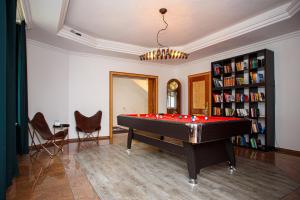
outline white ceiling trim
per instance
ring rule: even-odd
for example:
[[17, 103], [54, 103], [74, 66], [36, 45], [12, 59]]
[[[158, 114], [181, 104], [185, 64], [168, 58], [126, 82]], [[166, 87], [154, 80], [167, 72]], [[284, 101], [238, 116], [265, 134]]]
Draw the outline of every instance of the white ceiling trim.
[[[196, 64], [201, 62], [204, 60], [219, 60], [234, 57], [238, 55], [245, 54], [253, 51], [258, 50], [265, 48], [268, 45], [278, 42], [293, 38], [297, 38], [300, 37], [300, 31], [296, 31], [294, 32], [293, 32], [282, 35], [272, 38], [258, 42], [254, 43], [241, 47], [236, 48], [228, 51], [223, 52], [213, 55], [205, 57], [195, 60], [186, 62], [186, 63], [178, 65], [178, 67], [190, 66], [192, 64]], [[190, 64], [188, 65], [185, 64]]]
[[61, 30], [63, 28], [66, 15], [68, 9], [69, 1], [70, 0], [62, 0], [62, 5], [60, 15], [59, 21], [57, 29], [57, 31]]
[[43, 42], [38, 41], [31, 39], [27, 38], [27, 40], [26, 38], [27, 44], [35, 46], [41, 48], [54, 51], [62, 53], [69, 54], [69, 51], [65, 49], [60, 48], [49, 44], [47, 44]]
[[[93, 37], [89, 35], [85, 34], [65, 25], [64, 25], [62, 29], [59, 31], [57, 35], [77, 42], [94, 48], [103, 50], [112, 51], [120, 53], [124, 53], [136, 55], [140, 55], [147, 51], [149, 51], [149, 48], [146, 48], [141, 46], [124, 43], [112, 41], [110, 40], [105, 40]], [[73, 30], [80, 33], [82, 35], [80, 36], [75, 34], [70, 31]]]
[[24, 16], [23, 11], [21, 7], [20, 0], [17, 0], [17, 4], [16, 15], [16, 21], [17, 23], [21, 23], [22, 20], [24, 20]]
[[[202, 49], [248, 33], [293, 17], [300, 9], [300, 0], [294, 0], [290, 2], [256, 16], [234, 25], [217, 32], [195, 41], [181, 46], [173, 47], [172, 48], [184, 51], [188, 53], [192, 53]], [[81, 35], [81, 37], [71, 32], [71, 30], [77, 30], [70, 27], [64, 25], [65, 18], [68, 8], [69, 0], [62, 0], [62, 6], [58, 28], [58, 31], [57, 35], [85, 45], [93, 48], [110, 51], [121, 53], [125, 53], [135, 55], [140, 55], [152, 49], [141, 46], [136, 45], [97, 38], [84, 33], [78, 31]], [[28, 4], [28, 0], [20, 0], [27, 2]]]
[[191, 53], [216, 44], [248, 33], [265, 27], [287, 19], [291, 17], [296, 14], [300, 7], [299, 0], [295, 0], [293, 1], [266, 12], [244, 21], [240, 23], [234, 25], [212, 34], [208, 36], [185, 45], [181, 46], [182, 50], [188, 52], [186, 53]]
[[295, 15], [300, 9], [300, 0], [293, 0], [290, 5], [288, 9], [288, 11], [291, 16]]
[[[58, 52], [63, 53], [69, 56], [75, 56], [99, 58], [108, 59], [120, 60], [119, 61], [134, 63], [139, 64], [142, 62], [143, 64], [144, 62], [138, 60], [134, 60], [125, 58], [115, 57], [104, 55], [95, 54], [91, 53], [86, 53], [75, 51], [68, 50], [64, 49], [42, 42], [27, 38], [27, 44], [35, 46], [41, 48], [49, 50]], [[151, 66], [156, 67], [161, 66], [170, 68], [174, 69], [174, 65], [172, 65], [165, 63], [156, 63]], [[151, 65], [150, 63], [149, 65]]]
[[32, 27], [33, 21], [32, 23], [32, 18], [30, 9], [30, 5], [29, 0], [20, 0], [21, 10], [22, 8], [23, 16], [24, 18], [26, 23], [26, 27], [27, 29], [31, 29]]

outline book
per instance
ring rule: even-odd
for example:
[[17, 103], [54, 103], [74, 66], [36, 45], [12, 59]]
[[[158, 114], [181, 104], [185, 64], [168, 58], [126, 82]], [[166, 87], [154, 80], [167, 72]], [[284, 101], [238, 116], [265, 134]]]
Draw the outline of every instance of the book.
[[245, 138], [246, 145], [247, 144], [251, 141], [248, 140], [250, 139], [248, 134], [246, 134], [242, 136]]
[[222, 66], [218, 64], [214, 64], [213, 67], [214, 76], [217, 76], [221, 74], [222, 70]]
[[225, 108], [225, 116], [234, 116], [235, 110], [236, 109], [229, 108]]
[[229, 77], [225, 77], [224, 80], [224, 86], [226, 87], [230, 86], [234, 86], [235, 84], [235, 76], [233, 75]]
[[223, 98], [222, 94], [213, 94], [214, 101], [215, 103], [219, 103], [223, 102]]
[[250, 60], [250, 67], [249, 65], [250, 69], [256, 69], [258, 67], [257, 63], [258, 65], [257, 58], [255, 57], [251, 59]]
[[224, 98], [225, 102], [228, 102], [226, 103], [230, 102], [234, 102], [235, 100], [234, 95], [232, 95], [228, 93], [224, 93]]
[[239, 117], [247, 117], [249, 114], [247, 109], [241, 108], [240, 109], [236, 109], [237, 115]]
[[227, 64], [229, 65], [224, 65], [224, 72], [225, 74], [232, 73], [232, 69], [231, 64]]
[[221, 108], [219, 107], [214, 107], [213, 110], [213, 115], [218, 116], [222, 115], [221, 114]]
[[250, 94], [250, 98], [251, 102], [255, 102], [264, 101], [265, 100], [265, 96], [264, 93], [260, 92], [251, 92]]
[[244, 78], [242, 77], [238, 77], [240, 78], [236, 78], [236, 85], [240, 86], [244, 84], [245, 82], [244, 83]]
[[257, 83], [257, 73], [255, 72], [251, 72], [249, 73], [250, 75], [250, 81], [252, 84]]
[[251, 108], [250, 111], [250, 117], [254, 118], [258, 118], [260, 116], [260, 112], [258, 108]]
[[243, 71], [244, 70], [241, 62], [237, 62], [239, 63], [236, 63], [236, 71]]
[[213, 78], [214, 85], [216, 88], [221, 87], [223, 87], [223, 81], [221, 79]]
[[264, 81], [264, 74], [260, 73], [257, 74], [257, 78], [256, 82], [259, 83], [263, 83]]
[[249, 100], [249, 99], [248, 95], [243, 94], [239, 93], [236, 93], [235, 97], [236, 95], [236, 102], [248, 102]]
[[251, 147], [257, 149], [257, 146], [255, 138], [251, 138], [250, 141]]
[[258, 133], [259, 131], [258, 130], [257, 123], [252, 123], [252, 133]]

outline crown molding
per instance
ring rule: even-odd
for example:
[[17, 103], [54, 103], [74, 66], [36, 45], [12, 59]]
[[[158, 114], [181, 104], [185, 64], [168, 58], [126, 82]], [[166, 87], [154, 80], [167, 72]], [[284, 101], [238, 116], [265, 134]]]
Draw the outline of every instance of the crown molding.
[[69, 4], [69, 0], [62, 0], [62, 4], [60, 13], [59, 22], [58, 24], [57, 31], [61, 30], [63, 28], [67, 12]]
[[300, 31], [296, 31], [294, 32], [293, 32], [282, 35], [269, 39], [254, 43], [244, 46], [240, 47], [227, 51], [223, 52], [210, 56], [205, 57], [195, 60], [191, 61], [178, 65], [178, 68], [187, 67], [191, 65], [197, 64], [201, 62], [209, 60], [209, 61], [216, 60], [224, 59], [236, 56], [265, 48], [266, 48], [267, 45], [271, 45], [271, 44], [289, 39], [296, 38], [300, 37]]
[[290, 16], [292, 16], [296, 14], [300, 9], [300, 0], [293, 0], [290, 5], [287, 9], [288, 12]]
[[163, 67], [173, 69], [174, 67], [174, 65], [165, 63], [151, 62], [144, 62], [137, 59], [136, 60], [134, 59], [124, 58], [112, 56], [106, 55], [97, 54], [81, 52], [73, 51], [69, 51], [69, 56], [76, 56], [88, 58], [93, 58], [104, 59], [117, 61], [124, 62], [139, 64], [152, 66], [153, 67]]
[[[123, 53], [136, 55], [140, 55], [147, 51], [149, 51], [149, 48], [146, 48], [141, 46], [124, 43], [107, 40], [96, 38], [76, 30], [68, 26], [64, 25], [62, 29], [57, 33], [57, 35], [77, 42], [88, 46], [91, 47], [102, 50], [112, 51], [120, 53]], [[75, 34], [70, 31], [73, 30], [80, 33], [82, 35], [80, 36]]]
[[[102, 55], [97, 54], [80, 52], [67, 50], [51, 45], [46, 43], [31, 39], [27, 39], [27, 44], [30, 45], [41, 48], [49, 50], [66, 54], [68, 56], [78, 56], [82, 57], [95, 58], [111, 60], [113, 59], [115, 61], [125, 62], [139, 64], [144, 64], [146, 63], [139, 60], [136, 60], [124, 58], [116, 57], [112, 56]], [[174, 65], [171, 65], [163, 63], [156, 63], [150, 64], [152, 63], [147, 63], [147, 65], [152, 65], [150, 66], [157, 67], [174, 68]]]
[[[245, 34], [282, 21], [290, 18], [296, 14], [300, 9], [300, 0], [292, 0], [292, 1], [256, 16], [234, 25], [200, 39], [190, 43], [180, 46], [169, 48], [174, 48], [188, 53], [192, 53], [202, 49], [219, 43], [228, 40]], [[97, 38], [84, 33], [78, 31], [81, 35], [81, 37], [71, 32], [71, 30], [76, 30], [63, 24], [67, 11], [69, 0], [63, 0], [61, 12], [59, 26], [57, 27], [62, 28], [58, 31], [57, 35], [74, 41], [88, 46], [93, 48], [110, 51], [135, 55], [140, 55], [148, 51], [153, 50], [148, 48], [141, 46]]]
[[17, 0], [17, 4], [16, 8], [17, 6], [16, 13], [16, 21], [17, 23], [21, 23], [22, 20], [23, 22], [24, 18], [23, 9], [22, 11], [20, 0]]
[[70, 52], [68, 50], [64, 49], [48, 44], [46, 44], [46, 43], [31, 39], [27, 38], [27, 40], [26, 38], [27, 44], [35, 46], [41, 48], [51, 50], [56, 52], [60, 52], [65, 54], [69, 54]]
[[300, 5], [299, 0], [294, 0], [290, 2], [271, 10], [265, 12], [261, 14], [234, 25], [217, 32], [205, 37], [185, 45], [181, 46], [182, 50], [188, 53], [191, 53], [213, 45], [245, 34], [265, 27], [274, 24], [292, 17], [292, 16], [296, 14], [299, 10]]
[[26, 24], [26, 28], [29, 29], [31, 29], [33, 27], [33, 23], [30, 9], [30, 5], [29, 0], [20, 0], [20, 4], [22, 12], [23, 12], [23, 16], [25, 20]]

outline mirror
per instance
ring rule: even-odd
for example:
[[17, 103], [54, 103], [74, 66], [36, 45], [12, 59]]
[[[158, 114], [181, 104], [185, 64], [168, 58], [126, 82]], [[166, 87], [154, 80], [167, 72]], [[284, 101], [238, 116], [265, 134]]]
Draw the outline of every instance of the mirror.
[[172, 79], [168, 81], [167, 86], [167, 113], [170, 114], [176, 114], [176, 113], [180, 114], [181, 112], [181, 101], [180, 103], [181, 97], [181, 86], [180, 82], [176, 79]]

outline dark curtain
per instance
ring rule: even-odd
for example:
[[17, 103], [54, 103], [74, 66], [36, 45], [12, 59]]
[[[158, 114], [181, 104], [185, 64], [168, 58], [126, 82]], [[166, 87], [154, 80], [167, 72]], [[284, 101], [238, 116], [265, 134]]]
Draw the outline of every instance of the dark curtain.
[[17, 52], [16, 45], [16, 0], [6, 0], [6, 23], [7, 28], [6, 37], [6, 72], [6, 186], [10, 185], [14, 176], [18, 175], [18, 171], [16, 138], [17, 106], [17, 77], [16, 50]]
[[5, 199], [6, 177], [6, 124], [6, 34], [7, 30], [6, 23], [6, 1], [0, 1], [0, 199]]
[[16, 0], [1, 0], [0, 3], [0, 51], [0, 88], [0, 185], [0, 199], [5, 199], [5, 192], [7, 187], [11, 184], [13, 177], [18, 174], [16, 130], [17, 114], [17, 83], [16, 46]]
[[25, 23], [23, 20], [22, 23], [17, 25], [17, 56], [18, 54], [17, 63], [17, 120], [18, 124], [17, 129], [17, 150], [19, 154], [27, 154], [29, 150], [28, 147], [28, 105], [27, 82], [27, 71], [26, 48], [26, 38]]

